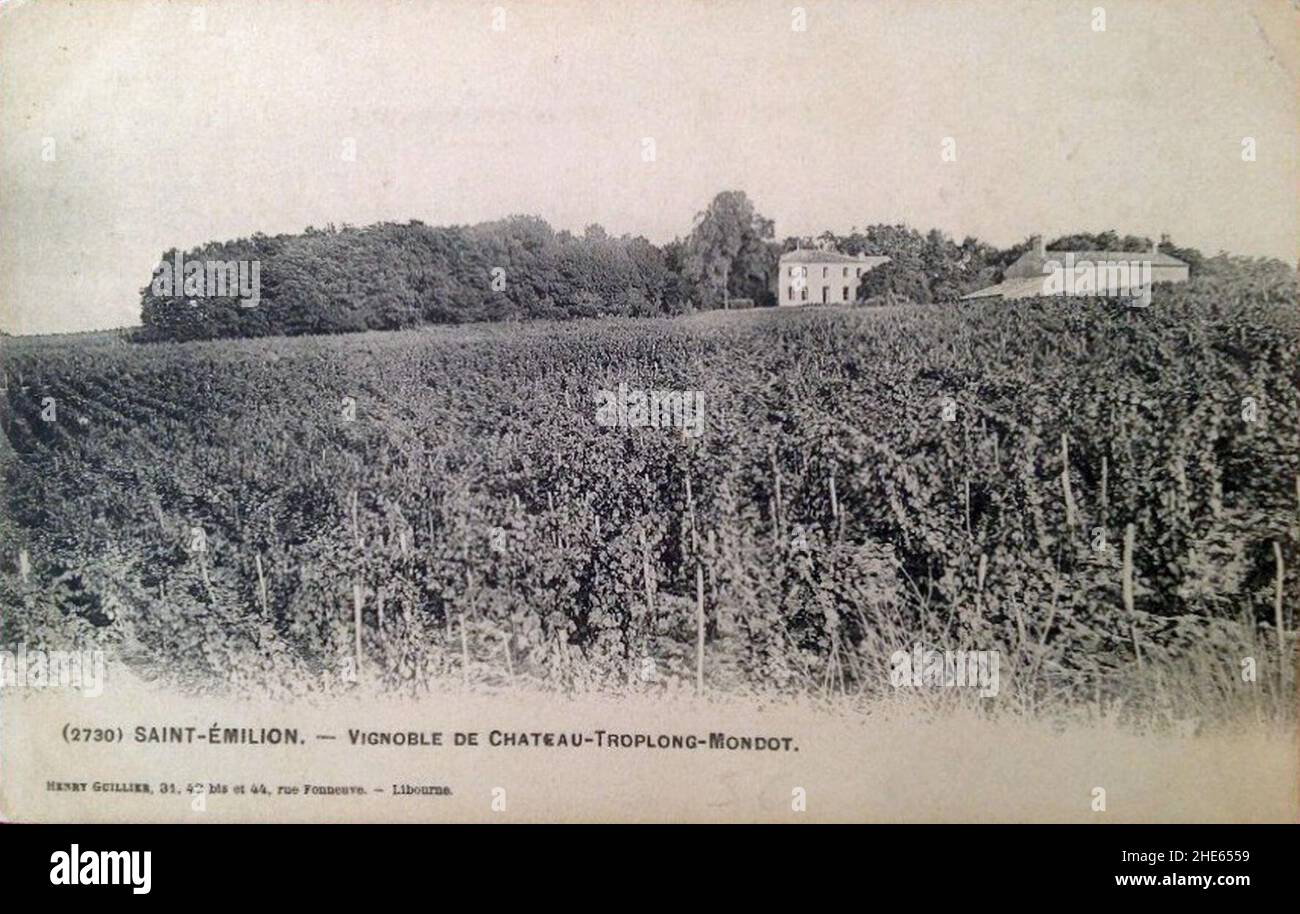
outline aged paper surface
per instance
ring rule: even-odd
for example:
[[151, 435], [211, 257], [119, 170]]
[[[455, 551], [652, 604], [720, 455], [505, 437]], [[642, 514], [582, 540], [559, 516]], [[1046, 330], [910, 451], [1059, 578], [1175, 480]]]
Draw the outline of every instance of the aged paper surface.
[[[871, 715], [725, 701], [700, 704], [664, 699], [574, 700], [540, 696], [454, 694], [415, 703], [345, 699], [323, 706], [185, 699], [127, 685], [118, 704], [48, 695], [6, 705], [6, 800], [19, 815], [44, 821], [181, 821], [846, 822], [1090, 822], [1096, 817], [1088, 802], [1097, 783], [1123, 808], [1107, 819], [1118, 822], [1292, 822], [1295, 805], [1295, 745], [1284, 736], [1255, 730], [1194, 740], [1137, 736], [1103, 725], [1057, 732], [1050, 725], [1022, 720], [993, 724], [962, 714], [933, 721], [879, 707]], [[120, 728], [122, 745], [68, 744], [63, 727]], [[253, 746], [207, 742], [213, 726], [271, 740], [262, 728], [280, 730], [286, 743]], [[193, 743], [156, 743], [173, 727], [193, 729]], [[768, 739], [779, 748], [739, 748], [745, 740]]]
[[1296, 310], [1297, 12], [1288, 2], [500, 2], [108, 2], [12, 3], [0, 10], [0, 361], [0, 472], [0, 816], [16, 822], [1295, 822], [1300, 809], [1295, 610], [1300, 586], [1300, 322]]

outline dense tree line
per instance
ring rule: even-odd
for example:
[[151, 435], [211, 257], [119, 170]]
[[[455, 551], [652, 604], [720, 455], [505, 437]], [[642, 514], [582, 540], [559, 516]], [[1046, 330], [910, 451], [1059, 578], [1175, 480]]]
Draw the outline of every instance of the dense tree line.
[[[307, 230], [300, 235], [263, 236], [222, 244], [212, 244], [183, 254], [184, 261], [260, 261], [260, 298], [256, 307], [242, 307], [238, 297], [186, 294], [184, 288], [157, 289], [154, 283], [142, 290], [142, 320], [146, 337], [171, 339], [339, 332], [409, 327], [416, 324], [597, 316], [603, 314], [649, 315], [680, 312], [686, 300], [680, 273], [664, 251], [640, 237], [611, 237], [598, 226], [590, 226], [581, 237], [553, 230], [545, 221], [531, 217], [515, 217], [474, 226], [434, 227], [418, 222]], [[168, 251], [161, 262], [170, 263], [177, 252]]]
[[[261, 236], [164, 253], [161, 263], [255, 262], [259, 265], [257, 302], [241, 299], [233, 281], [229, 287], [159, 283], [159, 271], [142, 291], [142, 339], [189, 339], [396, 329], [420, 324], [593, 317], [605, 315], [652, 316], [723, 307], [774, 304], [780, 254], [801, 247], [891, 257], [890, 263], [865, 273], [855, 299], [868, 304], [895, 302], [946, 303], [1001, 280], [1003, 270], [1029, 249], [1030, 241], [1002, 250], [969, 236], [959, 243], [936, 229], [923, 233], [906, 225], [877, 224], [842, 235], [774, 239], [773, 222], [761, 215], [743, 192], [729, 191], [718, 194], [696, 218], [689, 234], [660, 247], [636, 235], [611, 236], [599, 225], [589, 225], [581, 235], [555, 230], [541, 218], [523, 215], [471, 226], [433, 227], [418, 221], [308, 230], [296, 235]], [[1096, 235], [1070, 235], [1048, 242], [1052, 249], [1149, 250], [1150, 240], [1108, 232]], [[1161, 249], [1190, 262], [1194, 274], [1206, 259], [1197, 251], [1164, 242]]]

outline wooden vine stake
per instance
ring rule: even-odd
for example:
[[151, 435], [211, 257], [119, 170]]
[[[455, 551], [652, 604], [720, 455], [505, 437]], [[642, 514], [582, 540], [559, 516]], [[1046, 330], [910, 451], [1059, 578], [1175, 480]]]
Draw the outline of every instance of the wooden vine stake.
[[690, 525], [693, 531], [695, 524], [693, 494], [691, 480], [689, 472], [685, 476], [685, 494], [688, 513], [690, 520]]
[[254, 555], [258, 580], [260, 601], [263, 615], [269, 615], [268, 602], [268, 595], [262, 562], [260, 557], [260, 553]]
[[469, 603], [471, 614], [475, 614], [476, 603], [474, 597], [474, 589], [472, 571], [468, 555], [469, 547], [469, 540], [465, 539], [462, 543], [462, 561], [464, 569], [465, 579], [465, 600]]
[[1101, 459], [1101, 492], [1100, 497], [1104, 521], [1108, 508], [1108, 458], [1104, 454]]
[[513, 685], [515, 681], [513, 667], [512, 654], [510, 644], [510, 636], [507, 634], [502, 636], [502, 643], [504, 652], [509, 682]]
[[771, 518], [772, 547], [774, 552], [779, 551], [781, 547], [780, 534], [777, 526], [775, 502], [769, 502], [769, 511]]
[[717, 585], [715, 577], [715, 563], [714, 559], [717, 554], [716, 549], [716, 544], [715, 531], [710, 529], [708, 533], [706, 550], [706, 555], [709, 561], [708, 578], [708, 590], [711, 603], [716, 606], [717, 604]]
[[973, 541], [973, 532], [972, 528], [970, 504], [971, 500], [970, 489], [970, 481], [968, 477], [964, 479], [964, 499], [965, 521], [967, 535], [969, 540]]
[[1274, 607], [1279, 654], [1279, 695], [1284, 694], [1286, 673], [1288, 662], [1286, 643], [1285, 622], [1283, 612], [1283, 588], [1285, 568], [1280, 544], [1275, 539], [1273, 546], [1276, 568]]
[[697, 634], [696, 645], [696, 695], [702, 695], [704, 688], [704, 658], [705, 624], [704, 581], [702, 557], [697, 554], [696, 559]]
[[361, 540], [358, 522], [358, 498], [357, 489], [351, 490], [351, 517], [354, 536], [354, 543], [359, 549], [361, 545]]
[[154, 512], [156, 518], [158, 522], [161, 533], [165, 536], [167, 535], [167, 527], [165, 517], [162, 511], [161, 505], [157, 497], [151, 497], [149, 501], [150, 505]]
[[[693, 494], [689, 474], [685, 478], [685, 493], [687, 509], [687, 515], [681, 526], [681, 538], [680, 549], [684, 560], [695, 552], [697, 539], [693, 506]], [[689, 550], [688, 547], [688, 533], [689, 535]]]
[[639, 533], [639, 540], [642, 557], [644, 586], [646, 598], [647, 620], [653, 619], [654, 614], [653, 583], [649, 549], [643, 528]]
[[1061, 445], [1062, 469], [1061, 479], [1066, 509], [1067, 526], [1072, 529], [1075, 525], [1075, 518], [1076, 510], [1069, 475], [1069, 464], [1068, 437], [1066, 433], [1061, 434]]
[[28, 583], [30, 572], [30, 560], [26, 548], [19, 550], [19, 572], [21, 579], [24, 584]]
[[353, 589], [354, 605], [354, 647], [358, 676], [361, 672], [363, 663], [362, 650], [362, 619], [363, 597], [361, 583], [354, 583]]
[[467, 643], [467, 637], [465, 625], [464, 613], [459, 613], [459, 623], [460, 641], [462, 657], [462, 680], [464, 687], [468, 688], [469, 682], [469, 655]]
[[199, 551], [199, 561], [201, 576], [203, 580], [210, 602], [215, 603], [215, 595], [206, 564], [205, 551]]
[[561, 545], [561, 536], [559, 527], [552, 516], [555, 510], [553, 495], [549, 490], [547, 494], [548, 520], [553, 529], [553, 536], [554, 544], [558, 549]]
[[1131, 523], [1126, 525], [1123, 552], [1122, 577], [1122, 593], [1125, 610], [1130, 622], [1132, 640], [1136, 658], [1140, 669], [1142, 663], [1142, 659], [1135, 617], [1135, 611], [1133, 571], [1133, 553], [1135, 538], [1135, 525]]
[[774, 448], [769, 451], [773, 477], [774, 493], [773, 520], [777, 541], [783, 540], [783, 532], [781, 523], [782, 517], [782, 499], [781, 476]]

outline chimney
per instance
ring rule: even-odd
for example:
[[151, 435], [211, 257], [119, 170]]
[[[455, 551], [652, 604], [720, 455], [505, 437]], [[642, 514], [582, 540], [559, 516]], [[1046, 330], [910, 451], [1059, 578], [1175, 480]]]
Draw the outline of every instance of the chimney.
[[1046, 252], [1045, 249], [1044, 237], [1040, 234], [1031, 237], [1031, 249], [1033, 253], [1039, 257], [1045, 257]]

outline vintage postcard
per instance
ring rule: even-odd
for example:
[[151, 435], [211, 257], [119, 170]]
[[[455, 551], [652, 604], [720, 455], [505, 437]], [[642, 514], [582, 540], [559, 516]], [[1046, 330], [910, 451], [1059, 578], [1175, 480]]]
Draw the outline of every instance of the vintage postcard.
[[1297, 309], [1297, 14], [1286, 0], [658, 0], [12, 1], [0, 7], [0, 813], [7, 822], [1295, 822], [1300, 811], [1296, 668], [1300, 554], [1300, 313]]

